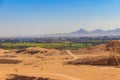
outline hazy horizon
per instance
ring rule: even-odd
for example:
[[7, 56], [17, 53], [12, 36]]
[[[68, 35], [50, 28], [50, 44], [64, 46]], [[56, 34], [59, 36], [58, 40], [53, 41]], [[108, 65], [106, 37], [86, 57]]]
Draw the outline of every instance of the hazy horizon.
[[13, 36], [33, 35], [51, 34], [56, 33], [66, 33], [75, 31], [80, 29], [81, 28], [88, 30], [100, 29], [105, 30], [109, 30], [119, 28], [120, 24], [120, 15], [119, 17], [120, 11], [120, 0], [0, 0], [0, 37]]

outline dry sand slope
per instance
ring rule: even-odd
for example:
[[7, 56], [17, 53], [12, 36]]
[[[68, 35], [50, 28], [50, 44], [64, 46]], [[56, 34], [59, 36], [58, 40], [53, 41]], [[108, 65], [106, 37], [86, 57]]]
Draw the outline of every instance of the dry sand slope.
[[71, 51], [67, 50], [67, 51], [62, 50], [50, 49], [45, 49], [36, 47], [32, 47], [18, 50], [12, 50], [8, 51], [0, 49], [0, 80], [120, 80], [120, 68], [118, 67], [120, 60], [120, 56], [119, 52], [120, 46], [120, 41], [112, 41], [107, 44], [100, 45], [92, 47], [88, 49], [82, 49], [75, 51]]

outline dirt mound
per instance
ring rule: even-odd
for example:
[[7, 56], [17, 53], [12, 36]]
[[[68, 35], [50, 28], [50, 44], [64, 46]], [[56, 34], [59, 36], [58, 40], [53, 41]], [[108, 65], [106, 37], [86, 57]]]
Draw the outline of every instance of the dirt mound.
[[11, 74], [7, 76], [9, 77], [5, 80], [56, 80], [54, 79], [47, 78], [39, 77], [33, 77], [20, 75], [15, 74]]
[[17, 64], [23, 62], [21, 60], [17, 60], [7, 59], [0, 59], [0, 64]]
[[112, 51], [113, 52], [120, 53], [120, 40], [115, 40], [108, 42], [105, 47], [107, 51]]
[[98, 45], [88, 48], [82, 49], [71, 51], [75, 54], [98, 54], [111, 53], [120, 53], [120, 40], [113, 40], [105, 44], [102, 44]]
[[104, 55], [93, 57], [80, 58], [75, 60], [69, 61], [68, 60], [65, 64], [79, 65], [81, 64], [90, 65], [94, 65], [107, 66], [115, 66], [119, 65], [120, 61], [120, 55], [119, 54], [115, 56], [113, 55]]
[[48, 56], [49, 55], [53, 55], [54, 54], [55, 55], [59, 53], [59, 50], [53, 49], [48, 49], [37, 47], [30, 47], [28, 48], [20, 49], [15, 52], [17, 53], [30, 54], [39, 54], [37, 53], [42, 54]]
[[34, 54], [39, 53], [43, 53], [47, 52], [47, 50], [42, 48], [34, 47], [28, 47], [30, 48], [25, 48], [17, 50], [16, 53], [25, 53]]
[[9, 50], [0, 49], [0, 53], [3, 53], [8, 51]]
[[71, 51], [75, 54], [104, 54], [106, 52], [105, 49], [105, 44], [100, 44], [102, 45], [99, 45], [88, 48], [87, 48], [76, 50]]
[[0, 49], [0, 56], [4, 55], [6, 52], [9, 52], [9, 50]]
[[[88, 56], [87, 57], [81, 58], [74, 60], [66, 62], [68, 64], [72, 64], [77, 65], [81, 64], [94, 65], [109, 66], [113, 66], [120, 65], [120, 40], [114, 40], [107, 43], [108, 44], [103, 44], [91, 47], [91, 48], [76, 50], [78, 51], [72, 53], [81, 54], [92, 54]], [[92, 55], [98, 55], [96, 56], [90, 56]], [[99, 55], [100, 54], [102, 55]], [[105, 54], [107, 55], [104, 55]]]

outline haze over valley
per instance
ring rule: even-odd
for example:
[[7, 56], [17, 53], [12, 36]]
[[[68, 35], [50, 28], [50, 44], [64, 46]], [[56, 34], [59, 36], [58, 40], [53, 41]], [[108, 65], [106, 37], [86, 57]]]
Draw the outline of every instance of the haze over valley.
[[90, 31], [86, 30], [81, 28], [81, 29], [78, 30], [70, 33], [59, 33], [47, 35], [43, 35], [42, 37], [93, 37], [106, 36], [120, 36], [120, 29], [118, 28], [111, 30], [106, 30], [98, 29]]

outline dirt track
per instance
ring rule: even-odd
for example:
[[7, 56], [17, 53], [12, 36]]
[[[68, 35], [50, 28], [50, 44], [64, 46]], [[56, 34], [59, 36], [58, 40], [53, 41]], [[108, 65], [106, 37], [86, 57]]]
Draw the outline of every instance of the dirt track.
[[66, 50], [66, 51], [68, 54], [69, 55], [72, 57], [74, 58], [72, 59], [78, 59], [78, 57], [71, 52], [69, 51], [71, 50]]

